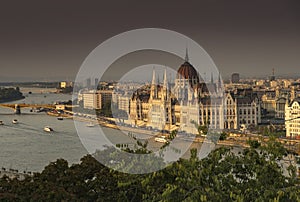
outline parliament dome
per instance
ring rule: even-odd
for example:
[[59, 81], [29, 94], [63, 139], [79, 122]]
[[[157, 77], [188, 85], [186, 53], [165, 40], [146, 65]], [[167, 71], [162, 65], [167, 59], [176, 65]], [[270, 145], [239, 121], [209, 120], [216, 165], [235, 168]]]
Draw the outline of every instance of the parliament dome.
[[191, 85], [193, 85], [199, 82], [199, 78], [198, 73], [196, 70], [189, 62], [188, 50], [186, 49], [185, 61], [179, 68], [177, 72], [177, 79], [189, 79]]
[[177, 72], [177, 78], [180, 79], [180, 78], [185, 79], [195, 79], [199, 80], [197, 71], [196, 70], [188, 61], [185, 61], [179, 68]]

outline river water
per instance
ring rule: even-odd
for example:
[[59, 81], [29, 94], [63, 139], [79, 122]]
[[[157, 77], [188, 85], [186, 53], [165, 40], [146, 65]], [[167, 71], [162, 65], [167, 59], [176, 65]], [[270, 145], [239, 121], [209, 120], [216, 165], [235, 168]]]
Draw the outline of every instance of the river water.
[[[80, 158], [87, 154], [86, 150], [83, 146], [76, 132], [73, 121], [67, 119], [60, 121], [53, 117], [49, 116], [44, 113], [34, 113], [30, 112], [30, 109], [22, 109], [22, 115], [15, 115], [12, 109], [0, 107], [0, 118], [4, 123], [4, 125], [0, 126], [0, 166], [7, 168], [17, 169], [21, 172], [26, 171], [40, 171], [51, 162], [59, 158], [67, 159], [70, 164], [79, 162]], [[56, 101], [65, 101], [71, 99], [71, 95], [49, 93], [55, 89], [24, 88], [20, 88], [26, 98], [22, 100], [15, 101], [10, 103], [46, 104], [55, 102]], [[43, 128], [49, 125], [55, 129], [54, 133], [50, 135], [49, 133], [43, 131]], [[11, 123], [13, 119], [17, 119], [19, 123], [15, 124]], [[27, 93], [31, 90], [32, 94]]]
[[[0, 107], [0, 120], [4, 122], [4, 125], [0, 126], [0, 167], [16, 169], [20, 172], [27, 171], [42, 171], [45, 166], [59, 158], [66, 159], [71, 164], [78, 163], [83, 156], [89, 153], [93, 153], [97, 149], [101, 149], [103, 145], [114, 145], [120, 143], [132, 144], [136, 142], [132, 138], [128, 137], [128, 132], [122, 132], [118, 130], [107, 128], [102, 128], [103, 133], [99, 135], [99, 127], [86, 127], [86, 122], [76, 122], [77, 131], [74, 122], [75, 121], [69, 119], [59, 120], [55, 117], [49, 116], [43, 113], [30, 112], [30, 109], [22, 108], [22, 115], [15, 115], [12, 109]], [[9, 103], [44, 104], [51, 104], [57, 101], [65, 101], [73, 99], [71, 95], [53, 93], [56, 89], [25, 88], [21, 88], [25, 99], [12, 102]], [[166, 156], [170, 159], [177, 159], [187, 151], [183, 150], [191, 145], [191, 141], [175, 141], [171, 144], [170, 151], [166, 152]], [[158, 143], [154, 142], [152, 137], [149, 145], [153, 151], [158, 150], [162, 146]], [[50, 134], [42, 130], [45, 126], [49, 126], [55, 130]], [[139, 138], [146, 139], [150, 136], [139, 134], [135, 134]], [[173, 152], [174, 148], [178, 149], [184, 148], [181, 153]], [[17, 119], [19, 123], [15, 124], [11, 123], [13, 119]], [[199, 148], [199, 145], [194, 145], [193, 148]]]

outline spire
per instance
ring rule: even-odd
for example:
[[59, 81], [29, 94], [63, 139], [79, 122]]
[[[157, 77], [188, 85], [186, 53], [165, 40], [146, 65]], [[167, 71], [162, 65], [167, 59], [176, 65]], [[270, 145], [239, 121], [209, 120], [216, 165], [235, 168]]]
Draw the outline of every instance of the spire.
[[155, 80], [155, 70], [153, 66], [153, 70], [152, 81], [152, 85], [155, 85], [156, 81]]
[[164, 75], [164, 79], [163, 83], [164, 87], [167, 87], [167, 73], [165, 68]]
[[168, 88], [167, 73], [165, 68], [164, 75], [163, 86], [164, 90], [163, 94], [165, 94], [163, 96], [166, 101], [168, 98]]
[[186, 46], [186, 53], [185, 58], [185, 62], [189, 62], [188, 49]]
[[218, 82], [217, 84], [218, 92], [221, 92], [221, 87], [222, 89], [221, 85], [222, 87], [221, 82], [221, 76], [219, 71]]

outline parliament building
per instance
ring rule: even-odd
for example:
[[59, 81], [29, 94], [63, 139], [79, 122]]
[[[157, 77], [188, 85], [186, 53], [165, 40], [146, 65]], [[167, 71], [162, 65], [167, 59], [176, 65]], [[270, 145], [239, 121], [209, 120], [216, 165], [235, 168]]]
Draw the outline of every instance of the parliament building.
[[206, 125], [212, 130], [235, 129], [239, 129], [243, 126], [257, 125], [260, 121], [261, 117], [261, 112], [259, 100], [256, 96], [252, 95], [230, 92], [223, 92], [220, 76], [215, 83], [211, 74], [211, 81], [205, 83], [200, 77], [197, 71], [189, 61], [187, 53], [186, 55], [185, 62], [179, 67], [173, 87], [169, 86], [166, 70], [165, 70], [162, 83], [157, 82], [155, 70], [153, 72], [151, 85], [134, 92], [130, 99], [129, 117], [132, 125], [142, 126], [160, 130], [176, 130], [194, 134], [198, 133], [198, 125]]

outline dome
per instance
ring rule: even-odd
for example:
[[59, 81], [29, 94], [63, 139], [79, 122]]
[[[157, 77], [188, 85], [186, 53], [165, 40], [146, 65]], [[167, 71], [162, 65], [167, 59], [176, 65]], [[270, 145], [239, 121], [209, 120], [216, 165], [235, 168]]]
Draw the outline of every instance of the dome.
[[198, 82], [199, 80], [198, 74], [195, 68], [187, 61], [185, 61], [179, 68], [177, 72], [177, 78], [180, 79], [180, 78], [187, 79], [196, 79]]

